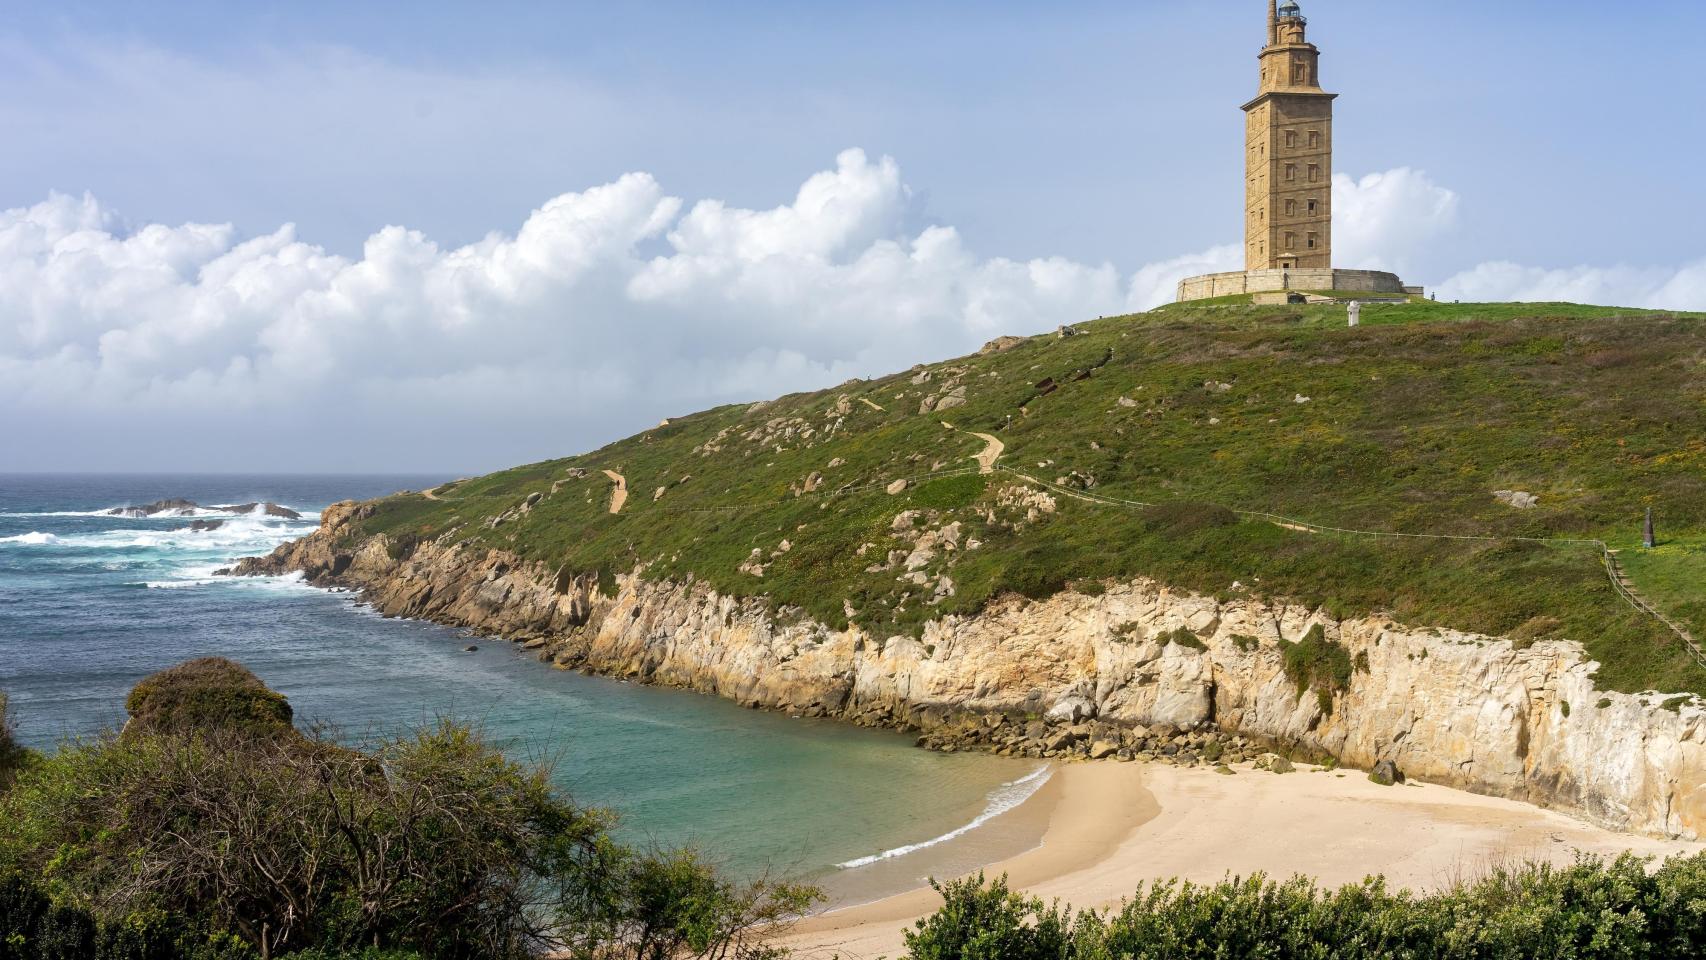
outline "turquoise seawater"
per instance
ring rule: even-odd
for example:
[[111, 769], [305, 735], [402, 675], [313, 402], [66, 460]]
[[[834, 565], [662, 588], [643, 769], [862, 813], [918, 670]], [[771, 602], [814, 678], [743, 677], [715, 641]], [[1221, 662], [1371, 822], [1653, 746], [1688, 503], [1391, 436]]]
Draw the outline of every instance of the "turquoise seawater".
[[[818, 879], [833, 888], [873, 893], [885, 883], [859, 882], [859, 871], [914, 881], [904, 856], [892, 856], [872, 867], [837, 867], [931, 842], [1018, 802], [1042, 781], [1033, 763], [919, 751], [902, 735], [743, 709], [715, 698], [556, 671], [504, 644], [432, 624], [380, 618], [346, 595], [314, 589], [294, 579], [233, 579], [212, 576], [215, 569], [313, 530], [317, 512], [331, 502], [429, 486], [447, 477], [289, 476], [0, 476], [0, 689], [10, 694], [22, 739], [43, 748], [123, 722], [123, 695], [140, 677], [187, 658], [218, 654], [241, 661], [290, 698], [300, 719], [330, 723], [348, 740], [446, 716], [477, 722], [516, 756], [551, 762], [558, 783], [579, 801], [616, 809], [628, 838], [667, 844], [694, 843], [738, 872], [770, 871]], [[301, 522], [207, 511], [225, 524], [216, 531], [188, 531], [189, 517], [120, 518], [104, 511], [171, 497], [212, 505], [272, 501], [305, 513]]]

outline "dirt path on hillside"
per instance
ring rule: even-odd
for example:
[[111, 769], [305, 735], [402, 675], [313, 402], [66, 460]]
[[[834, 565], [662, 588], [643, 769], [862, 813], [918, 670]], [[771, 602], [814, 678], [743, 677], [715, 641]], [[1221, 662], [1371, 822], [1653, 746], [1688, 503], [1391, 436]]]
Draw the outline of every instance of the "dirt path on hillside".
[[459, 500], [463, 498], [447, 498], [438, 496], [436, 491], [445, 487], [465, 482], [467, 478], [464, 478], [452, 481], [421, 491], [421, 495], [428, 500], [438, 502], [448, 502], [454, 500]]
[[993, 435], [982, 433], [971, 433], [976, 437], [985, 441], [986, 447], [983, 451], [975, 456], [980, 468], [980, 474], [989, 474], [994, 472], [996, 462], [1004, 451], [1004, 443]]
[[619, 514], [628, 497], [627, 481], [623, 475], [610, 470], [601, 471], [614, 483], [609, 509], [610, 514]]

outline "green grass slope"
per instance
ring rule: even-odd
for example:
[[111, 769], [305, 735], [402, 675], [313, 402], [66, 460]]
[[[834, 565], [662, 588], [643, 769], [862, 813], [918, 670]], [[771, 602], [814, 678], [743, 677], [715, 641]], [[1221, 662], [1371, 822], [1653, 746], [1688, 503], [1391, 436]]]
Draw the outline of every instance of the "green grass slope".
[[[1458, 541], [1310, 533], [1232, 511], [1264, 511], [1321, 525], [1392, 533], [1609, 540], [1649, 599], [1706, 637], [1706, 317], [1554, 304], [1453, 305], [1432, 303], [1364, 307], [1362, 327], [1347, 329], [1342, 306], [1183, 305], [1080, 325], [1078, 336], [1033, 336], [1012, 347], [822, 391], [689, 415], [593, 452], [498, 473], [380, 502], [363, 527], [410, 542], [443, 536], [603, 575], [641, 565], [649, 577], [694, 577], [728, 593], [767, 597], [786, 617], [796, 609], [836, 626], [853, 620], [879, 634], [916, 631], [930, 618], [971, 613], [1005, 592], [1041, 597], [1067, 588], [1095, 592], [1105, 578], [1144, 576], [1211, 595], [1279, 598], [1348, 615], [1383, 610], [1412, 625], [1451, 627], [1531, 640], [1573, 638], [1600, 660], [1603, 687], [1706, 692], [1706, 677], [1671, 631], [1620, 601], [1591, 546], [1512, 539]], [[893, 522], [910, 509], [929, 530], [960, 523], [957, 547], [912, 554], [916, 571], [897, 561], [917, 540]], [[1049, 491], [1056, 509], [1028, 515], [1024, 495], [1041, 489], [1017, 474], [1093, 495], [1096, 503]], [[981, 475], [971, 458], [985, 448], [974, 432], [996, 435], [1006, 445], [998, 472]], [[1666, 548], [1649, 556], [1637, 550], [1642, 512], [1655, 507]], [[609, 469], [627, 476], [630, 496], [620, 515], [611, 515]], [[1534, 493], [1539, 505], [1521, 510], [1494, 498], [1500, 489]], [[948, 394], [965, 401], [944, 411], [920, 408]], [[896, 478], [913, 478], [903, 493], [885, 492]]]

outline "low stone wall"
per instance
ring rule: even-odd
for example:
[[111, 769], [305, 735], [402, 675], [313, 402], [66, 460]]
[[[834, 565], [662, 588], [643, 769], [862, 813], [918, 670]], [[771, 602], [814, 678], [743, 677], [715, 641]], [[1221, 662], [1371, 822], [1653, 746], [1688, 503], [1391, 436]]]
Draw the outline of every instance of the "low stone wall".
[[1211, 274], [1188, 278], [1179, 283], [1177, 300], [1182, 302], [1226, 296], [1282, 291], [1331, 291], [1403, 295], [1408, 289], [1397, 275], [1380, 271], [1309, 268], [1305, 269], [1245, 271]]

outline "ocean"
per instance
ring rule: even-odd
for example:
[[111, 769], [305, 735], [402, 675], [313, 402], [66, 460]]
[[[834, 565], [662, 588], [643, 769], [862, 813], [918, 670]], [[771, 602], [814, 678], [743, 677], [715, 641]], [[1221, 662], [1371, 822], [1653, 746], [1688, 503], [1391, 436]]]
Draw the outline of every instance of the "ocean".
[[[553, 670], [506, 643], [423, 622], [381, 618], [345, 594], [315, 589], [294, 578], [233, 579], [213, 575], [236, 558], [264, 553], [315, 528], [318, 510], [333, 502], [431, 486], [446, 476], [33, 475], [0, 475], [0, 680], [24, 743], [45, 749], [122, 724], [124, 694], [144, 675], [186, 659], [216, 654], [238, 660], [290, 699], [299, 720], [329, 724], [348, 741], [448, 717], [478, 724], [515, 757], [552, 764], [556, 782], [577, 801], [618, 811], [624, 838], [641, 843], [692, 844], [739, 875], [778, 874], [815, 880], [846, 902], [911, 887], [928, 871], [947, 873], [1012, 853], [965, 842], [967, 829], [1019, 804], [1048, 777], [1035, 762], [924, 752], [899, 734], [740, 708], [717, 698]], [[203, 508], [195, 519], [224, 521], [217, 530], [191, 531], [187, 516], [125, 518], [108, 510], [180, 497], [205, 506], [273, 502], [302, 512], [301, 521]]]

